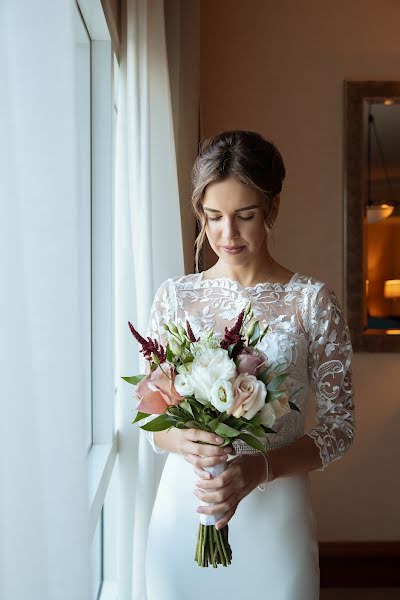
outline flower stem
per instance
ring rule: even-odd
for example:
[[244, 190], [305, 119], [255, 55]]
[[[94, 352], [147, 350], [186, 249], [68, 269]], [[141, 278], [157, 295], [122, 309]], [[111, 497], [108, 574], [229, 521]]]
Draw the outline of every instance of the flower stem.
[[198, 531], [197, 542], [195, 554], [195, 560], [200, 567], [207, 567], [211, 564], [213, 568], [218, 568], [218, 565], [227, 566], [231, 564], [232, 552], [228, 540], [228, 526], [225, 526], [222, 530], [217, 530], [214, 525], [208, 526], [201, 524], [200, 523]]

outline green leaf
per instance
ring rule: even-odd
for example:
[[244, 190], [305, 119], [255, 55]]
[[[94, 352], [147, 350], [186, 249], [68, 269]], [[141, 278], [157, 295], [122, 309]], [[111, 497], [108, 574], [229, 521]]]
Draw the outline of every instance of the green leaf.
[[283, 368], [287, 368], [287, 363], [277, 363], [272, 366], [272, 367], [274, 371], [278, 372]]
[[275, 377], [268, 383], [267, 388], [268, 390], [273, 391], [277, 390], [278, 388], [284, 381], [287, 378], [289, 374], [288, 373], [284, 373]]
[[149, 414], [141, 412], [138, 412], [136, 416], [134, 421], [131, 423], [135, 423], [149, 416]]
[[263, 331], [260, 337], [259, 343], [260, 342], [261, 342], [264, 337], [268, 331], [269, 329], [269, 325], [267, 325]]
[[[212, 420], [208, 422], [208, 425], [211, 430], [214, 431], [218, 424], [222, 422], [226, 421], [231, 418], [227, 415], [226, 411], [225, 411], [221, 413], [216, 417], [212, 418]], [[234, 426], [237, 423], [233, 423]], [[229, 423], [226, 424], [230, 425]]]
[[249, 345], [251, 346], [255, 346], [258, 343], [260, 335], [260, 330], [259, 323], [258, 321], [255, 323], [253, 335], [249, 341]]
[[186, 399], [182, 401], [179, 406], [186, 412], [192, 416], [193, 417], [195, 417], [191, 404]]
[[146, 377], [147, 376], [143, 374], [139, 374], [139, 375], [134, 376], [120, 377], [124, 380], [130, 384], [135, 385], [137, 385], [140, 381]]
[[234, 348], [236, 344], [234, 343], [230, 345], [227, 350], [228, 352], [229, 357], [231, 358], [232, 356], [233, 348]]
[[272, 433], [276, 434], [277, 432], [271, 428], [267, 426], [262, 425], [263, 429], [264, 429], [265, 433]]
[[266, 403], [270, 403], [281, 397], [281, 396], [286, 394], [286, 391], [284, 390], [280, 390], [272, 391], [268, 390], [266, 399]]
[[264, 369], [258, 374], [257, 378], [262, 381], [266, 386], [268, 382], [268, 377], [269, 369]]
[[247, 422], [257, 426], [260, 425], [261, 425], [261, 416], [259, 412], [252, 418]]
[[229, 437], [237, 437], [240, 432], [237, 430], [229, 426], [224, 423], [218, 423], [217, 427], [215, 429], [215, 433], [222, 436]]
[[265, 448], [261, 442], [255, 437], [252, 435], [245, 433], [239, 433], [241, 434], [237, 437], [246, 443], [250, 446], [264, 453], [265, 452]]
[[168, 362], [173, 362], [175, 357], [172, 351], [169, 346], [167, 346], [166, 353], [166, 358]]
[[297, 405], [294, 403], [290, 401], [289, 402], [289, 406], [294, 410], [300, 413], [301, 413], [301, 412]]
[[248, 424], [246, 428], [247, 431], [252, 434], [259, 437], [263, 437], [264, 435], [264, 430], [262, 426], [256, 425], [249, 423]]
[[205, 429], [202, 423], [198, 421], [193, 420], [189, 420], [185, 422], [185, 427], [190, 428], [205, 430]]
[[142, 430], [154, 432], [162, 431], [171, 427], [175, 425], [175, 419], [167, 414], [162, 414], [141, 427]]

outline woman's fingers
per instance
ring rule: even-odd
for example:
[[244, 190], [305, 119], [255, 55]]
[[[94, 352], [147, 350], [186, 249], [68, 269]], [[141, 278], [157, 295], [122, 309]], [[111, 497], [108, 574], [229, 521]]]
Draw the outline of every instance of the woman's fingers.
[[222, 462], [226, 462], [229, 456], [226, 454], [207, 457], [203, 457], [189, 452], [183, 454], [184, 458], [194, 466], [198, 468], [214, 466]]
[[236, 494], [232, 494], [222, 502], [217, 503], [213, 503], [205, 506], [200, 506], [197, 508], [197, 512], [202, 514], [211, 515], [221, 513], [225, 514], [232, 510], [236, 506], [238, 502], [238, 498]]
[[184, 434], [187, 443], [194, 443], [199, 449], [197, 453], [204, 455], [212, 455], [225, 452], [229, 454], [234, 454], [235, 452], [232, 445], [224, 446], [220, 445], [224, 442], [223, 438], [209, 432], [195, 429], [188, 429]]
[[219, 475], [215, 477], [207, 477], [202, 473], [207, 473], [206, 471], [202, 471], [201, 469], [194, 467], [195, 472], [202, 480], [196, 484], [202, 491], [214, 490], [229, 485], [232, 481], [238, 477], [237, 470], [231, 466], [233, 463], [233, 461], [228, 464], [228, 468], [224, 472]]
[[229, 447], [222, 447], [192, 442], [186, 442], [184, 449], [185, 451], [195, 455], [207, 457], [214, 456], [227, 456], [231, 453]]
[[234, 515], [236, 511], [238, 504], [237, 502], [236, 505], [233, 507], [227, 512], [224, 515], [215, 525], [218, 530], [223, 528], [230, 520]]
[[212, 504], [220, 504], [224, 502], [231, 496], [233, 491], [230, 486], [226, 486], [221, 488], [213, 490], [208, 490], [206, 491], [195, 487], [194, 493], [199, 499], [205, 502]]
[[194, 471], [199, 478], [202, 479], [207, 480], [211, 479], [211, 474], [207, 471], [204, 469], [200, 467], [193, 466]]
[[201, 442], [205, 444], [210, 444], [217, 445], [223, 443], [223, 438], [215, 434], [205, 431], [198, 429], [191, 428], [186, 431], [186, 437], [190, 440], [196, 442]]

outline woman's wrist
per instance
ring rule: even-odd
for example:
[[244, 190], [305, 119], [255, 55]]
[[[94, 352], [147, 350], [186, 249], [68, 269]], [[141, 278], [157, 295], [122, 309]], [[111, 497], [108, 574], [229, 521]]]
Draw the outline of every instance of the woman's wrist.
[[182, 453], [182, 430], [175, 428], [171, 428], [171, 429], [154, 433], [154, 443], [160, 448], [166, 451], [174, 453]]
[[267, 460], [267, 458], [264, 453], [259, 452], [254, 453], [245, 455], [247, 456], [251, 456], [251, 461], [254, 466], [252, 484], [253, 488], [266, 485], [267, 483], [271, 481], [271, 474]]

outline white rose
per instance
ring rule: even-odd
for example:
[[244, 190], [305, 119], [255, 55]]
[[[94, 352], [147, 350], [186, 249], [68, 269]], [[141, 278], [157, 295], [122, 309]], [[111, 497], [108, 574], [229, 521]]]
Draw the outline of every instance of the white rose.
[[289, 397], [287, 389], [285, 385], [281, 384], [277, 390], [284, 392], [282, 395], [272, 402], [265, 404], [261, 411], [261, 423], [268, 427], [272, 427], [274, 424], [276, 419], [290, 412], [291, 410], [289, 403]]
[[227, 351], [221, 348], [206, 348], [196, 355], [193, 361], [191, 373], [188, 376], [188, 380], [193, 389], [196, 399], [204, 403], [211, 400], [210, 392], [212, 387], [216, 381], [222, 379], [228, 381], [233, 381], [236, 375], [236, 367], [234, 361], [230, 359]]
[[211, 389], [211, 396], [210, 400], [212, 405], [221, 412], [228, 411], [234, 403], [233, 389], [230, 381], [223, 379], [218, 379], [213, 385]]
[[231, 414], [237, 418], [243, 417], [249, 420], [253, 418], [256, 414], [264, 405], [267, 391], [263, 382], [259, 380], [253, 375], [249, 375], [246, 373], [240, 373], [233, 383], [233, 390], [235, 401], [235, 403], [231, 410]]

